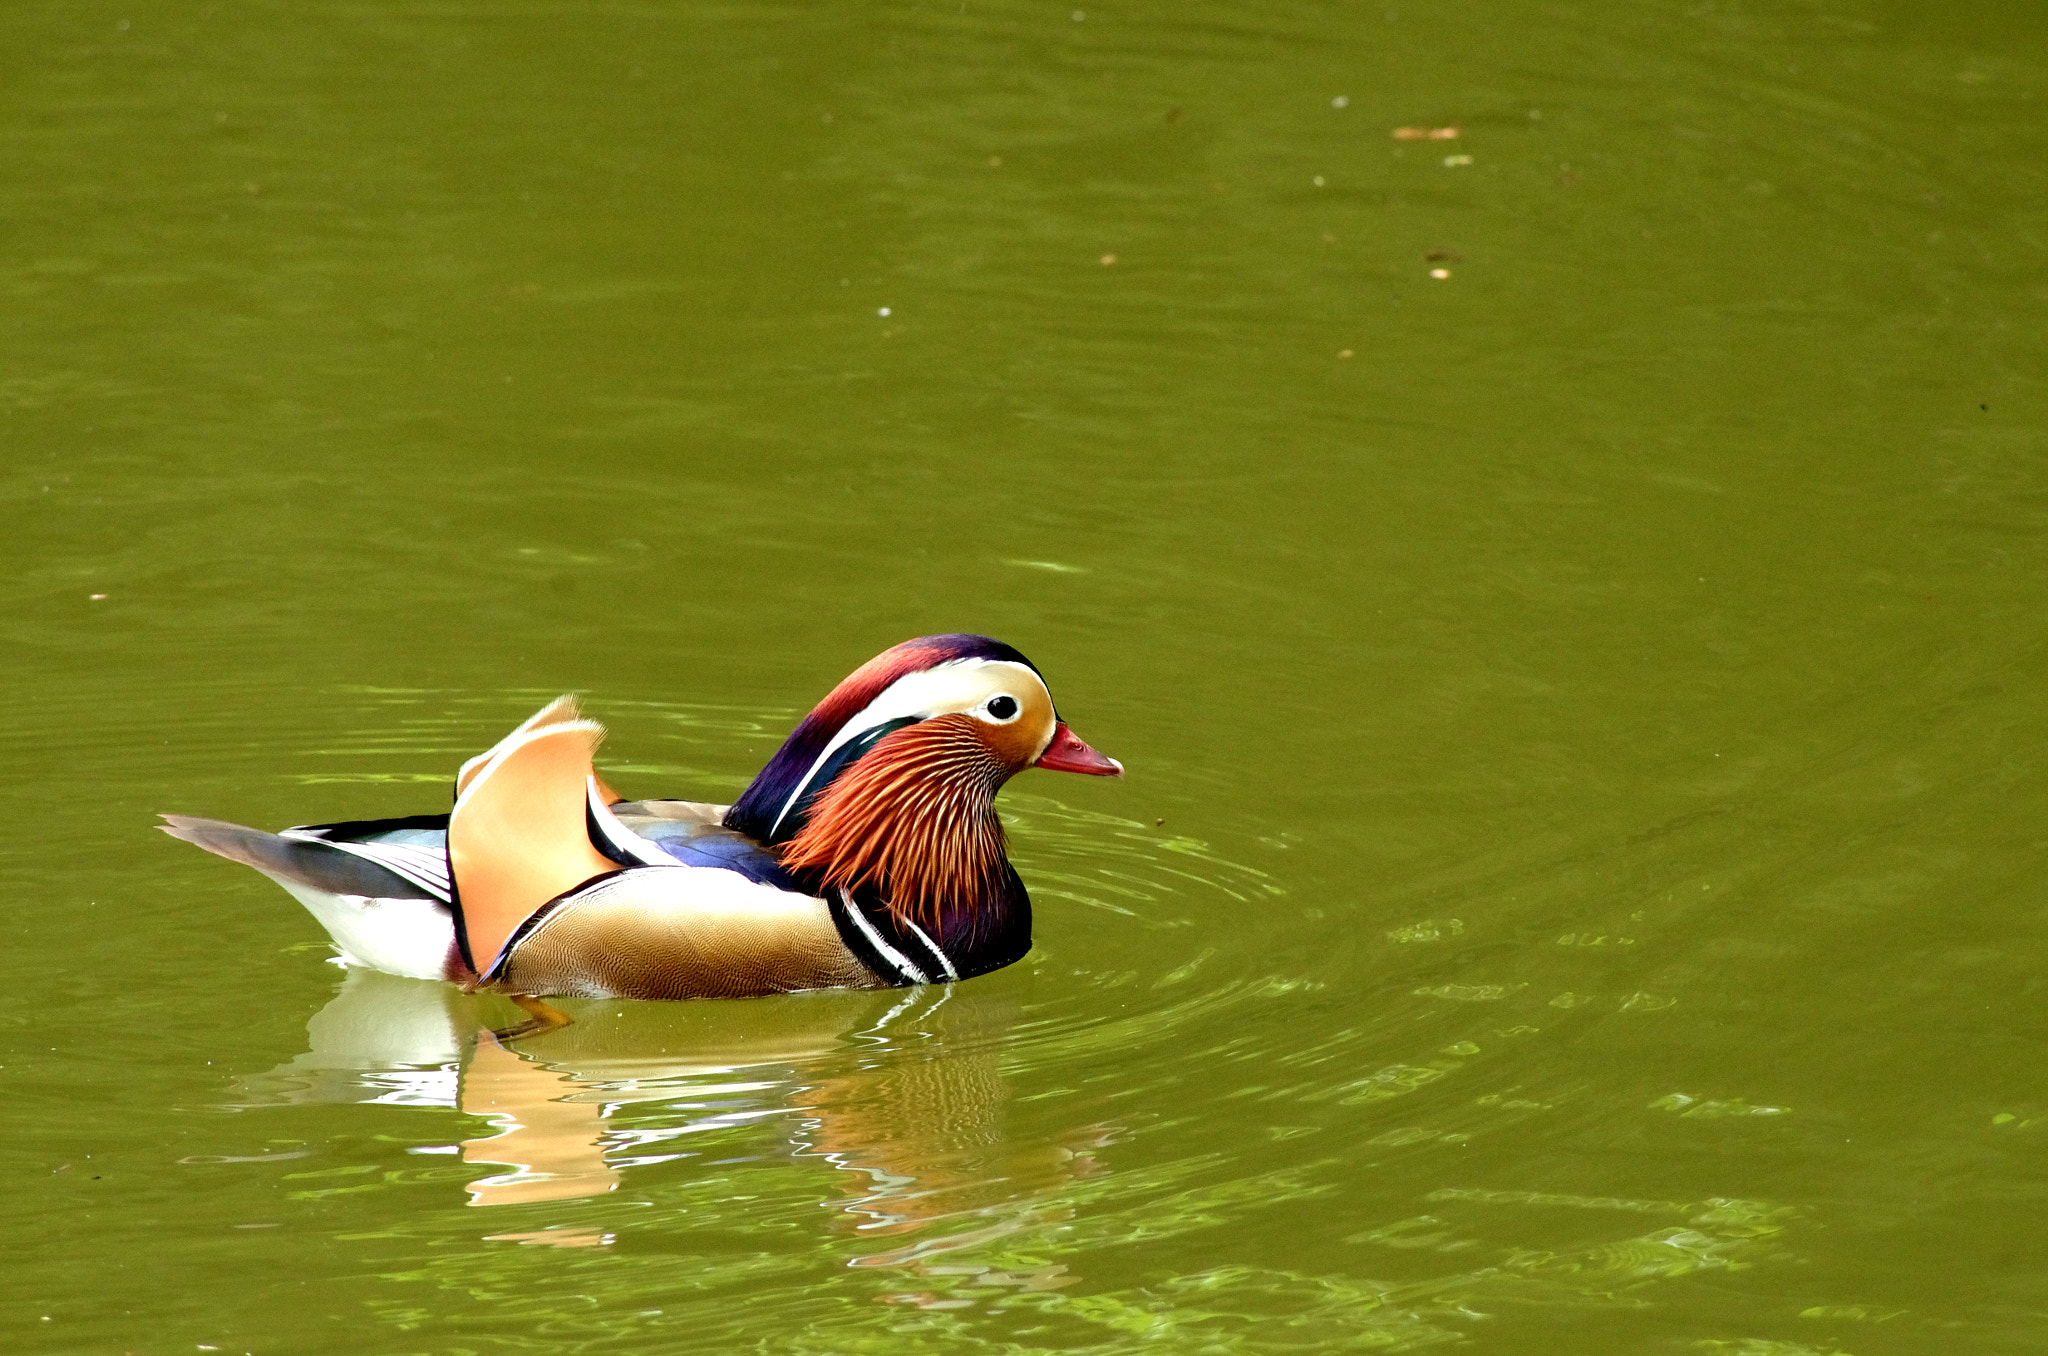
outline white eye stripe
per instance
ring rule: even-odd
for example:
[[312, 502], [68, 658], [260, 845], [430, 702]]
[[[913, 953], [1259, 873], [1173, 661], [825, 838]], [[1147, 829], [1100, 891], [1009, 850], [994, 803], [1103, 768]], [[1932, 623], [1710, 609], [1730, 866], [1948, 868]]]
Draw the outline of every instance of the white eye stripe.
[[970, 710], [981, 716], [980, 703], [970, 706], [961, 700], [960, 686], [973, 683], [972, 674], [990, 669], [1010, 670], [1043, 689], [1043, 682], [1032, 669], [1011, 661], [973, 658], [950, 661], [900, 678], [837, 731], [780, 808], [770, 832], [772, 836], [802, 797], [821, 767], [846, 743], [885, 721], [907, 717], [925, 719], [952, 711]]

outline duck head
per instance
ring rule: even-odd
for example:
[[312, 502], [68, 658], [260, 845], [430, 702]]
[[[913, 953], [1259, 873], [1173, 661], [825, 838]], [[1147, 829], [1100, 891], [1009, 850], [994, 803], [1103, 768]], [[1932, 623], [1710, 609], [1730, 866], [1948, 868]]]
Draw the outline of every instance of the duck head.
[[933, 917], [947, 901], [978, 899], [1006, 869], [1001, 826], [992, 809], [995, 792], [1016, 773], [1033, 766], [1088, 775], [1122, 776], [1122, 765], [1090, 748], [1061, 721], [1039, 671], [1018, 650], [985, 636], [953, 634], [912, 639], [885, 651], [848, 676], [805, 718], [725, 817], [726, 826], [780, 847], [785, 866], [818, 874], [825, 888], [880, 887], [892, 907], [908, 917]]

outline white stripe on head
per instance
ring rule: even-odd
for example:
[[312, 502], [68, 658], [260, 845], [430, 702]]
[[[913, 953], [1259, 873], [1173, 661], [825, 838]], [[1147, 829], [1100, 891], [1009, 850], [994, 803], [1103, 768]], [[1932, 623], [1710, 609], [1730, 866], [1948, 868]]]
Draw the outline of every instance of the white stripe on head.
[[1044, 681], [1028, 666], [1011, 661], [969, 658], [950, 661], [900, 677], [838, 729], [780, 808], [769, 832], [771, 839], [793, 807], [799, 803], [824, 764], [846, 744], [886, 722], [905, 718], [926, 719], [941, 715], [972, 710], [1007, 683], [1026, 683], [1045, 693]]

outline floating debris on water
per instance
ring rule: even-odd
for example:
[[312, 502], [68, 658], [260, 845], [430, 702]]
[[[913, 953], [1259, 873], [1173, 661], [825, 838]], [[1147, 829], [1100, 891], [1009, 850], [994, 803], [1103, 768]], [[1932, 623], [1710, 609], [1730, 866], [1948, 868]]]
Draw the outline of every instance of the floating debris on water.
[[560, 1248], [574, 1248], [606, 1246], [615, 1242], [615, 1234], [596, 1229], [565, 1226], [551, 1226], [541, 1230], [485, 1236], [485, 1241], [501, 1241], [518, 1243], [523, 1246], [550, 1246]]
[[1437, 919], [1431, 918], [1386, 930], [1386, 935], [1389, 940], [1399, 943], [1434, 942], [1446, 940], [1463, 934], [1465, 926], [1461, 919], [1453, 918]]
[[1006, 559], [1004, 563], [1019, 567], [1037, 569], [1051, 572], [1076, 574], [1088, 572], [1085, 567], [1064, 564], [1050, 561], [1018, 559]]
[[1772, 1117], [1789, 1114], [1789, 1108], [1751, 1104], [1741, 1099], [1703, 1100], [1685, 1094], [1673, 1093], [1650, 1103], [1649, 1109], [1675, 1112], [1685, 1118]]
[[1412, 126], [1394, 128], [1390, 134], [1396, 140], [1454, 140], [1460, 135], [1460, 129], [1455, 126], [1432, 128]]
[[1861, 1304], [1814, 1306], [1800, 1311], [1799, 1317], [1844, 1321], [1881, 1323], [1900, 1316], [1908, 1311], [1901, 1309], [1880, 1310]]
[[1498, 1001], [1507, 997], [1516, 989], [1523, 986], [1446, 984], [1437, 986], [1421, 987], [1412, 990], [1414, 996], [1433, 997], [1462, 1002], [1483, 1002]]

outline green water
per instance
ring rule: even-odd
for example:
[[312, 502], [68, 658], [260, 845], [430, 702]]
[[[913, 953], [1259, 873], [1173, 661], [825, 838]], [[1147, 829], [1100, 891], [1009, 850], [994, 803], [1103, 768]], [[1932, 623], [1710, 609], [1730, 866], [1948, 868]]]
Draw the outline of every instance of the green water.
[[[2048, 16], [2032, 5], [1866, 3], [766, 4], [15, 0], [0, 16], [0, 518], [5, 874], [6, 1348], [41, 1353], [1285, 1352], [1332, 1349], [1812, 1356], [2048, 1351], [2048, 991], [2048, 437]], [[1028, 961], [954, 990], [683, 1005], [583, 1004], [568, 1031], [500, 1047], [508, 1003], [329, 967], [319, 927], [268, 881], [148, 831], [160, 809], [278, 825], [438, 809], [454, 767], [561, 689], [613, 727], [604, 766], [625, 794], [730, 797], [828, 686], [884, 645], [940, 629], [993, 633], [1035, 658], [1078, 733], [1131, 767], [1121, 784], [1027, 773], [1003, 799], [1040, 923]]]

